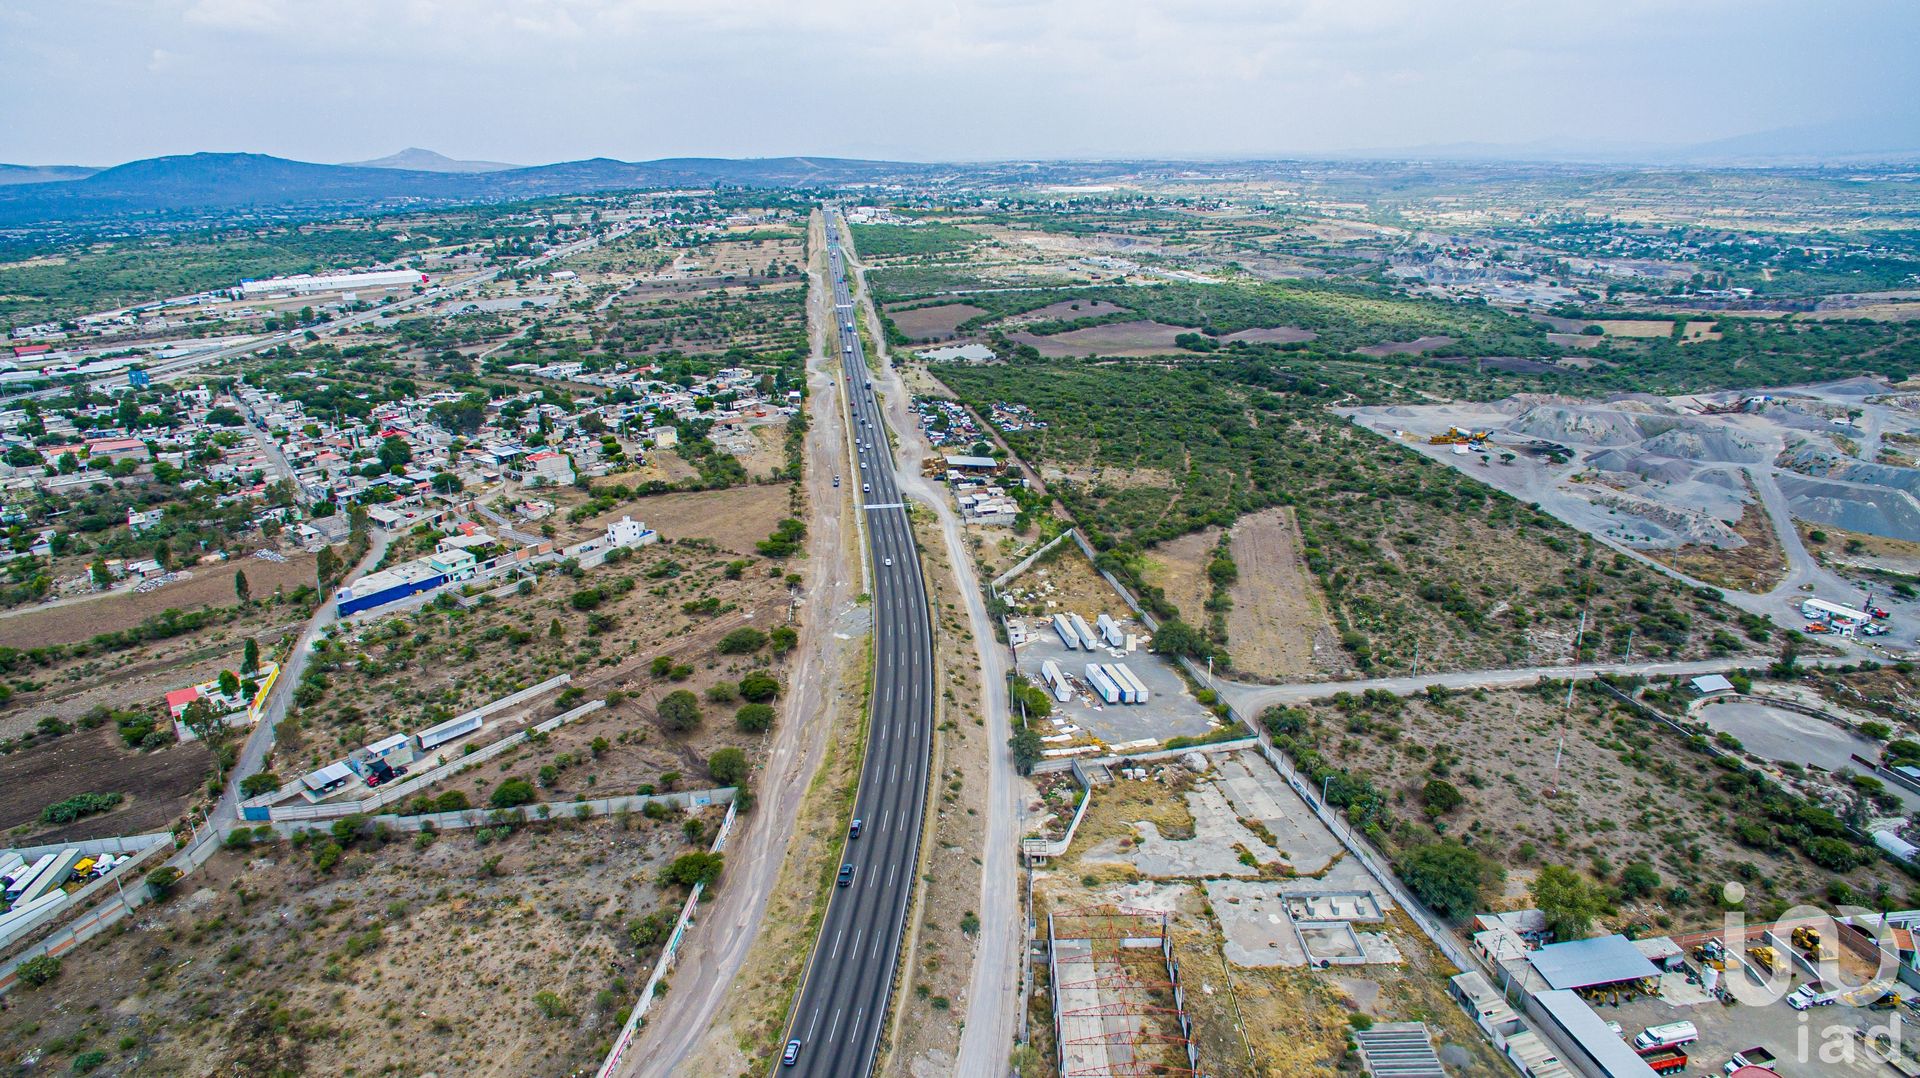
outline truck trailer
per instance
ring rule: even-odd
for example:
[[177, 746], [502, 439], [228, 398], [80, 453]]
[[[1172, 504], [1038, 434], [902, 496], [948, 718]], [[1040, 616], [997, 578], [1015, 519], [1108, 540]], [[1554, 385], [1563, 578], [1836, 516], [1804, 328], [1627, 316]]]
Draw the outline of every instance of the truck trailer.
[[1056, 700], [1063, 703], [1072, 699], [1072, 689], [1064, 673], [1056, 661], [1047, 659], [1042, 665], [1042, 676], [1045, 683], [1050, 689]]
[[1095, 627], [1097, 632], [1109, 647], [1118, 648], [1124, 645], [1124, 636], [1117, 622], [1106, 613], [1102, 612], [1096, 618]]
[[1141, 679], [1126, 664], [1108, 664], [1109, 669], [1113, 672], [1117, 679], [1124, 680], [1134, 691], [1136, 698], [1133, 702], [1143, 704], [1149, 702], [1149, 690]]
[[1104, 671], [1100, 663], [1088, 663], [1085, 669], [1085, 678], [1106, 704], [1115, 704], [1120, 702], [1121, 696], [1118, 688]]
[[1093, 631], [1084, 618], [1074, 613], [1069, 615], [1070, 623], [1078, 635], [1082, 645], [1086, 650], [1093, 651], [1099, 647], [1099, 642]]
[[1077, 631], [1065, 614], [1054, 614], [1051, 619], [1053, 628], [1064, 644], [1070, 650], [1076, 650], [1080, 645], [1080, 639]]

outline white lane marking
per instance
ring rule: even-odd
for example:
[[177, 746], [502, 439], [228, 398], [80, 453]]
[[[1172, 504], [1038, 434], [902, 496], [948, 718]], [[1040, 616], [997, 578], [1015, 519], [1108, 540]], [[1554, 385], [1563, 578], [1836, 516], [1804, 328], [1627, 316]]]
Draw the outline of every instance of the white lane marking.
[[833, 1020], [826, 1038], [832, 1040], [837, 1030], [843, 1013], [841, 1009], [836, 1009]]
[[836, 935], [833, 948], [829, 958], [836, 957], [839, 952], [840, 945], [844, 936], [844, 929], [841, 929]]
[[817, 1006], [813, 1012], [812, 1019], [809, 1024], [806, 1036], [806, 1040], [811, 1040], [814, 1034], [817, 1030], [817, 1025], [820, 1015], [820, 1011]]

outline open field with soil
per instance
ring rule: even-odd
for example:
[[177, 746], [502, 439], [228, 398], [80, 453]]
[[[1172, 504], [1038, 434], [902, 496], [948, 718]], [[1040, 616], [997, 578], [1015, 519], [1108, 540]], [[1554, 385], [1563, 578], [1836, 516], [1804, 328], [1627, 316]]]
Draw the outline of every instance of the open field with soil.
[[1147, 584], [1161, 589], [1166, 598], [1188, 623], [1198, 625], [1206, 622], [1205, 606], [1211, 589], [1205, 570], [1219, 541], [1220, 528], [1205, 528], [1156, 545], [1141, 555], [1141, 577]]
[[278, 591], [290, 593], [302, 585], [316, 584], [315, 556], [296, 552], [284, 563], [250, 558], [191, 568], [192, 578], [176, 581], [144, 594], [127, 592], [53, 605], [20, 607], [0, 615], [0, 647], [28, 648], [86, 640], [99, 633], [128, 628], [169, 609], [186, 611], [210, 607], [227, 607], [235, 604], [234, 572], [244, 571], [255, 600], [268, 599]]
[[[1278, 713], [1288, 739], [1336, 761], [1351, 781], [1367, 782], [1380, 796], [1389, 853], [1398, 861], [1440, 831], [1507, 869], [1509, 905], [1525, 905], [1525, 882], [1545, 864], [1569, 865], [1605, 886], [1616, 886], [1623, 867], [1645, 861], [1659, 881], [1638, 897], [1612, 903], [1601, 921], [1615, 927], [1637, 923], [1681, 930], [1719, 925], [1718, 894], [1729, 880], [1746, 884], [1748, 916], [1765, 916], [1794, 902], [1823, 902], [1836, 879], [1863, 898], [1886, 893], [1895, 903], [1908, 903], [1913, 881], [1873, 854], [1836, 873], [1793, 848], [1793, 823], [1762, 807], [1772, 789], [1724, 770], [1680, 736], [1590, 692], [1576, 692], [1569, 714], [1562, 687], [1547, 685], [1539, 689], [1406, 698], [1347, 698]], [[1459, 805], [1432, 814], [1429, 786], [1443, 780], [1462, 796]]]
[[1279, 678], [1309, 674], [1316, 669], [1316, 654], [1339, 655], [1337, 638], [1318, 585], [1307, 570], [1292, 510], [1277, 507], [1241, 518], [1231, 529], [1230, 550], [1239, 578], [1228, 590], [1233, 606], [1226, 616], [1228, 653], [1232, 656], [1234, 668], [1257, 676]]
[[1657, 560], [1697, 579], [1717, 586], [1761, 595], [1773, 589], [1786, 574], [1788, 566], [1771, 517], [1762, 503], [1756, 498], [1744, 507], [1740, 517], [1730, 525], [1733, 532], [1745, 545], [1729, 548], [1706, 545], [1690, 545], [1676, 549], [1651, 552]]
[[1032, 346], [1044, 356], [1056, 358], [1080, 356], [1141, 357], [1179, 353], [1173, 339], [1181, 333], [1191, 333], [1192, 329], [1142, 320], [1104, 324], [1044, 336], [1022, 331], [1007, 335], [1014, 343]]
[[952, 336], [960, 324], [989, 312], [964, 302], [906, 309], [894, 309], [887, 311], [887, 317], [905, 335], [915, 342], [938, 340]]
[[657, 953], [660, 918], [670, 925], [679, 891], [657, 881], [665, 861], [692, 848], [678, 818], [659, 822], [636, 817], [525, 826], [485, 843], [471, 830], [407, 843], [360, 838], [330, 870], [317, 869], [311, 851], [283, 841], [245, 853], [224, 853], [181, 883], [174, 898], [147, 909], [127, 931], [70, 953], [53, 985], [10, 995], [0, 1059], [17, 1067], [31, 1055], [65, 1073], [71, 1056], [101, 1051], [111, 1073], [214, 1074], [429, 1073], [561, 1078], [593, 1065], [621, 1024]]
[[[188, 742], [149, 752], [126, 749], [112, 724], [78, 730], [0, 758], [0, 830], [7, 831], [7, 844], [35, 845], [67, 840], [150, 833], [170, 828], [212, 774], [212, 756], [199, 742]], [[111, 810], [64, 825], [41, 823], [40, 811], [47, 806], [83, 793], [122, 794], [123, 800]]]

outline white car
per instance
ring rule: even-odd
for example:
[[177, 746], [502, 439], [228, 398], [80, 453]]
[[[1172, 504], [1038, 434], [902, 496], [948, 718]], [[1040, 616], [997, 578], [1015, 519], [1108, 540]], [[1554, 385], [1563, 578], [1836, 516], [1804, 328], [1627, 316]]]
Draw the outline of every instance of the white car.
[[884, 561], [885, 566], [890, 567], [893, 565], [893, 559], [890, 557], [886, 557]]

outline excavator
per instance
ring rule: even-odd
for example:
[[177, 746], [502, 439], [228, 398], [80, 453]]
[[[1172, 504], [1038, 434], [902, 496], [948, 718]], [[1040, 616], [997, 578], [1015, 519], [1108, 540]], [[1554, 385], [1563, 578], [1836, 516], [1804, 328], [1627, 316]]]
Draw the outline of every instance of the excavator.
[[1483, 443], [1491, 437], [1492, 431], [1473, 431], [1451, 425], [1447, 432], [1430, 436], [1428, 444], [1439, 445], [1451, 444], [1458, 445], [1475, 445]]

